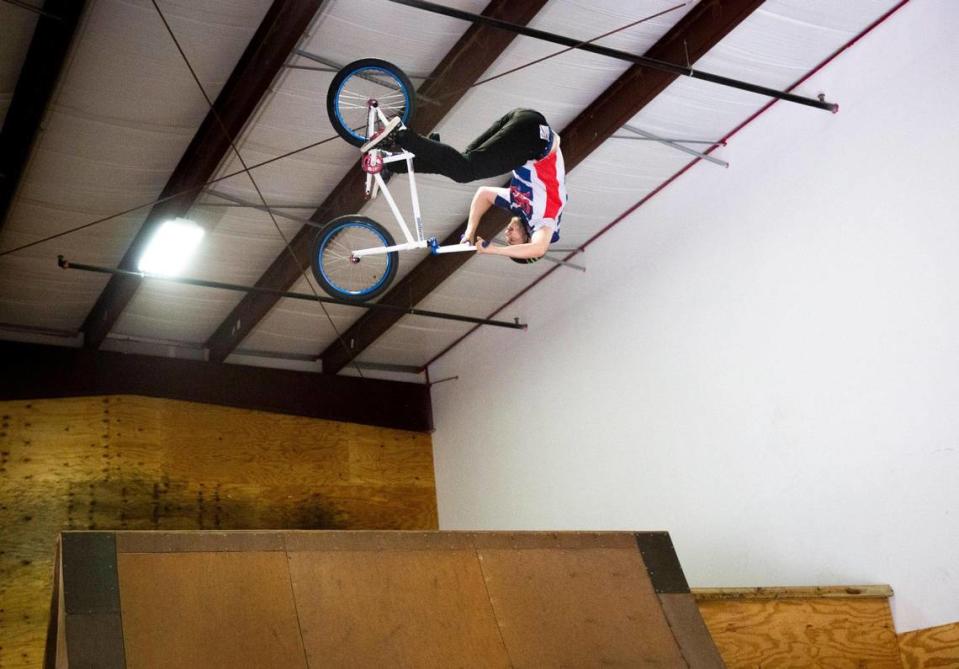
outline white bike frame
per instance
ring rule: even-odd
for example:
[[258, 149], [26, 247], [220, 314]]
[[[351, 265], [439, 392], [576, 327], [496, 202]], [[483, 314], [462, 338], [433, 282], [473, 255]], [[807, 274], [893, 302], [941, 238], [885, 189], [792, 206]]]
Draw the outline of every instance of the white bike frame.
[[[392, 153], [374, 148], [367, 153], [371, 162], [382, 161], [383, 165], [405, 160], [407, 165], [415, 229], [415, 236], [411, 231], [381, 175], [379, 170], [366, 169], [366, 195], [372, 199], [376, 197], [377, 191], [382, 191], [390, 208], [404, 235], [407, 242], [390, 246], [351, 250], [352, 257], [357, 258], [370, 255], [382, 254], [400, 251], [429, 248], [432, 254], [475, 251], [476, 247], [468, 243], [440, 246], [435, 238], [426, 238], [423, 227], [417, 193], [413, 163], [414, 154], [405, 150], [399, 153]], [[371, 137], [377, 118], [385, 126], [389, 121], [378, 107], [371, 104], [369, 110], [367, 137]]]

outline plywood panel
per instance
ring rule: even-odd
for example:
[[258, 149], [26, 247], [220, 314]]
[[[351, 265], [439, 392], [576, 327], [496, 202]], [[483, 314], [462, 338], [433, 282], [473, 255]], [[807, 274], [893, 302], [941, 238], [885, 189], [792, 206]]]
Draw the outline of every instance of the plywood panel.
[[684, 658], [689, 665], [698, 669], [721, 669], [725, 666], [698, 609], [694, 596], [688, 592], [681, 594], [658, 594], [666, 619], [676, 638]]
[[665, 618], [634, 541], [630, 548], [524, 549], [477, 549], [487, 588], [503, 638], [515, 665], [527, 667], [552, 666], [642, 666], [687, 667]]
[[959, 667], [959, 622], [946, 625], [908, 632], [898, 635], [899, 643], [903, 665], [907, 669], [917, 669]]
[[118, 554], [118, 559], [124, 642], [128, 669], [151, 669], [191, 667], [217, 668], [254, 667], [288, 669], [307, 666], [300, 636], [285, 554], [278, 552], [235, 553], [231, 552], [195, 553]]
[[[657, 593], [638, 540], [655, 533], [512, 533], [353, 531], [318, 532], [278, 530], [234, 532], [84, 532], [63, 534], [62, 547], [86, 546], [89, 560], [74, 554], [66, 596], [78, 613], [123, 612], [123, 640], [128, 666], [434, 666], [516, 667], [607, 666], [722, 667], [722, 661], [711, 645], [691, 593]], [[109, 572], [120, 599], [101, 602]]]
[[63, 529], [220, 529], [297, 528], [436, 529], [437, 520], [430, 437], [426, 434], [152, 398], [124, 396], [0, 402], [0, 657], [2, 669], [36, 667], [41, 663], [50, 591], [50, 567], [57, 533]]
[[887, 600], [872, 598], [832, 598], [828, 599], [718, 600], [697, 602], [701, 613], [723, 659], [730, 669], [829, 667], [853, 667], [865, 669], [900, 669], [899, 650]]
[[496, 626], [475, 553], [471, 550], [338, 550], [327, 552], [296, 551], [290, 553], [290, 570], [302, 627], [303, 638], [311, 666], [335, 667], [416, 666], [443, 667], [507, 667], [511, 665]]

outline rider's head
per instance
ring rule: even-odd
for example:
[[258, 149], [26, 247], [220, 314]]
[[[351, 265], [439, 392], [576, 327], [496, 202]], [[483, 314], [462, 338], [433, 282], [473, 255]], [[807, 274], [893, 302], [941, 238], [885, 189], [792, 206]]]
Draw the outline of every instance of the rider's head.
[[[530, 240], [530, 235], [528, 229], [519, 217], [514, 216], [510, 221], [506, 229], [505, 234], [506, 240], [509, 245], [528, 243]], [[535, 262], [540, 258], [511, 258], [514, 262], [522, 264], [527, 264]]]
[[530, 238], [527, 228], [519, 217], [515, 216], [511, 219], [506, 229], [505, 234], [506, 240], [509, 245], [528, 243]]

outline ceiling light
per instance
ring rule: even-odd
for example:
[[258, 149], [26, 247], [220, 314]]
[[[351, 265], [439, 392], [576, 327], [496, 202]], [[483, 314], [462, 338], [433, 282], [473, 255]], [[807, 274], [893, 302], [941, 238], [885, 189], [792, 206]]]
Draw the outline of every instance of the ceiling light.
[[153, 236], [139, 262], [137, 270], [147, 273], [174, 276], [180, 274], [195, 251], [205, 233], [204, 229], [188, 219], [178, 218], [162, 224]]

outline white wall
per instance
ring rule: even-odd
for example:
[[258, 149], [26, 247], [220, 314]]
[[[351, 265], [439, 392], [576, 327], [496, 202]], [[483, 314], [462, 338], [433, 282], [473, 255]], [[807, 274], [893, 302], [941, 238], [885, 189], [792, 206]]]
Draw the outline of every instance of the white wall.
[[780, 102], [736, 136], [721, 156], [732, 162], [728, 171], [701, 163], [588, 249], [588, 272], [556, 271], [506, 315], [520, 315], [531, 325], [527, 334], [482, 328], [431, 367], [432, 378], [461, 377], [433, 388], [436, 429], [433, 440], [442, 529], [668, 529], [693, 587], [891, 583], [898, 631], [959, 621], [959, 218], [959, 127], [958, 8], [946, 0], [915, 0], [816, 76], [814, 83], [842, 106], [837, 115]]

